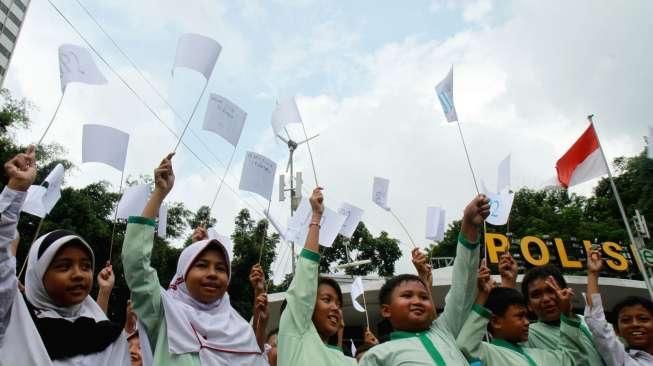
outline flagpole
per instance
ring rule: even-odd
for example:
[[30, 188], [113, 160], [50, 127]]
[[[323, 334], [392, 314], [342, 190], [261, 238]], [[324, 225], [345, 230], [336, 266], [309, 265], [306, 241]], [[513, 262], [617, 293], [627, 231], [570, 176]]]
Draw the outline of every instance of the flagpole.
[[20, 282], [20, 278], [22, 274], [26, 267], [27, 262], [29, 257], [29, 251], [34, 242], [38, 239], [40, 232], [41, 231], [45, 216], [44, 217], [40, 219], [39, 225], [37, 227], [33, 240], [29, 246], [27, 254], [21, 267], [21, 269], [17, 277], [17, 278]]
[[[364, 288], [363, 290], [363, 294], [362, 292], [364, 304], [365, 309], [365, 313], [367, 325], [367, 328], [370, 329], [370, 326], [368, 314], [366, 302], [365, 293]], [[361, 281], [362, 283], [362, 278]]]
[[234, 149], [232, 153], [228, 163], [220, 181], [218, 188], [215, 194], [210, 207], [209, 210], [209, 216], [212, 209], [218, 197], [227, 174], [228, 174], [229, 170], [236, 152], [236, 147], [234, 147]]
[[[588, 115], [588, 119], [590, 123], [594, 128], [596, 134], [599, 147], [608, 175], [611, 187], [614, 195], [630, 241], [631, 248], [635, 257], [639, 259], [639, 254], [638, 249], [635, 245], [635, 239], [633, 234], [618, 191], [603, 149], [600, 138], [598, 138], [598, 132], [593, 120], [593, 115]], [[651, 299], [653, 299], [653, 290], [651, 286], [650, 279], [646, 268], [639, 266], [639, 261], [636, 261], [641, 272], [645, 280]]]
[[[112, 256], [112, 252], [114, 241], [114, 237], [116, 225], [117, 221], [118, 207], [120, 200], [119, 198], [115, 211], [113, 223], [112, 230], [109, 254], [108, 260], [111, 261]], [[121, 175], [119, 191], [119, 195], [123, 194], [122, 193], [123, 182], [124, 174], [124, 166], [122, 172], [121, 170]]]
[[179, 137], [173, 150], [173, 154], [176, 151], [182, 140], [185, 133], [188, 128], [190, 123], [192, 120], [202, 98], [207, 88], [208, 84], [208, 78], [198, 99], [186, 124]]
[[39, 140], [38, 139], [37, 147], [40, 146], [46, 135], [53, 123], [57, 115], [63, 100], [63, 98], [65, 94], [65, 89], [64, 89], [58, 102], [54, 112], [45, 130]]
[[387, 210], [392, 214], [395, 219], [399, 224], [407, 235], [413, 247], [413, 248], [417, 248], [417, 246], [414, 241], [411, 235], [405, 226], [399, 218], [394, 212], [393, 210], [389, 209]]

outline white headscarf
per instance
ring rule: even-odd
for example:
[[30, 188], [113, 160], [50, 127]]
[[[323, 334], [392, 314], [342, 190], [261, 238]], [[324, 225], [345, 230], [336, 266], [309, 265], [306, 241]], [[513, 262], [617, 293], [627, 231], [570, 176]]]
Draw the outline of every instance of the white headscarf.
[[231, 305], [228, 293], [213, 303], [207, 304], [195, 300], [188, 291], [185, 281], [186, 274], [197, 257], [209, 246], [214, 246], [221, 251], [228, 266], [228, 277], [232, 275], [229, 255], [223, 244], [216, 239], [200, 241], [192, 244], [183, 250], [178, 261], [176, 273], [171, 282], [168, 290], [163, 290], [162, 295], [168, 335], [169, 351], [174, 354], [181, 354], [193, 352], [199, 352], [201, 365], [226, 365], [235, 366], [268, 365], [258, 345], [252, 328]]
[[35, 241], [31, 247], [28, 256], [28, 260], [25, 279], [25, 294], [29, 302], [38, 309], [37, 316], [40, 318], [46, 317], [55, 318], [64, 318], [72, 321], [81, 316], [92, 318], [96, 321], [108, 320], [106, 315], [92, 298], [88, 296], [79, 304], [67, 307], [62, 307], [55, 304], [47, 293], [43, 283], [43, 278], [50, 264], [61, 247], [70, 242], [75, 241], [83, 245], [87, 250], [89, 254], [94, 268], [95, 262], [93, 251], [83, 238], [71, 232], [63, 230], [57, 230], [44, 235]]

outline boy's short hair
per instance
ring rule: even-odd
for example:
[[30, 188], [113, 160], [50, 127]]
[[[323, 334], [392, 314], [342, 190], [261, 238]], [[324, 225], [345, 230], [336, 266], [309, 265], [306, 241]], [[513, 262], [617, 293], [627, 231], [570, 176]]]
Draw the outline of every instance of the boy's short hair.
[[639, 305], [643, 306], [653, 317], [653, 302], [647, 298], [636, 296], [628, 296], [616, 304], [613, 308], [612, 314], [613, 318], [613, 324], [616, 328], [618, 325], [618, 320], [619, 314], [624, 308]]
[[393, 277], [387, 280], [381, 288], [379, 292], [379, 300], [381, 305], [385, 304], [386, 305], [391, 303], [391, 295], [394, 289], [400, 285], [405, 282], [420, 282], [426, 289], [426, 285], [418, 276], [411, 274], [402, 274]]
[[490, 293], [484, 306], [495, 315], [499, 316], [503, 316], [511, 305], [517, 305], [526, 307], [527, 303], [524, 296], [516, 289], [503, 287], [494, 287]]
[[340, 305], [341, 306], [343, 306], [343, 296], [342, 291], [337, 281], [336, 282], [333, 278], [327, 277], [319, 277], [318, 282], [318, 289], [320, 285], [327, 285], [331, 287], [336, 291]]
[[553, 277], [561, 288], [566, 288], [568, 287], [567, 283], [558, 267], [550, 264], [541, 266], [533, 267], [526, 272], [523, 278], [521, 286], [521, 291], [527, 302], [529, 301], [528, 288], [531, 282], [538, 279], [545, 279], [551, 276]]

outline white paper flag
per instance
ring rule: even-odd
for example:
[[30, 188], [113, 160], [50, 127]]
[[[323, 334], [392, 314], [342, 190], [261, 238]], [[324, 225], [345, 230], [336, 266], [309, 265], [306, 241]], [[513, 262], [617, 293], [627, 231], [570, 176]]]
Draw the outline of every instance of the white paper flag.
[[[305, 243], [308, 232], [312, 211], [310, 204], [307, 198], [303, 198], [299, 206], [293, 215], [289, 220], [286, 235], [287, 239], [301, 245]], [[346, 219], [346, 217], [333, 210], [325, 207], [320, 224], [321, 226], [319, 233], [319, 244], [325, 247], [331, 247], [337, 236], [342, 226]]]
[[197, 34], [188, 33], [181, 35], [178, 41], [175, 59], [172, 72], [174, 76], [174, 68], [179, 67], [189, 68], [197, 71], [203, 74], [207, 81], [210, 79], [213, 70], [222, 48], [220, 44], [211, 38]]
[[445, 213], [444, 209], [437, 207], [427, 207], [426, 224], [426, 239], [432, 240], [438, 242], [442, 241], [444, 238], [444, 229]]
[[511, 181], [511, 156], [510, 154], [502, 160], [498, 166], [497, 190], [497, 192], [502, 192], [506, 188], [510, 189]]
[[648, 144], [647, 152], [648, 158], [653, 159], [653, 127], [650, 127], [650, 125], [648, 131], [648, 136], [647, 140]]
[[347, 203], [343, 203], [338, 210], [338, 213], [347, 217], [340, 231], [340, 234], [350, 239], [362, 218], [363, 213], [363, 209]]
[[447, 75], [435, 88], [437, 96], [443, 109], [445, 115], [448, 122], [453, 122], [458, 120], [458, 119], [454, 103], [453, 92], [453, 66]]
[[89, 84], [106, 84], [107, 81], [98, 68], [88, 50], [80, 46], [69, 44], [64, 44], [59, 47], [59, 58], [61, 89], [63, 94], [68, 83], [73, 82], [79, 82]]
[[127, 219], [131, 216], [141, 216], [143, 210], [147, 202], [150, 192], [150, 188], [148, 184], [141, 184], [127, 187], [124, 191], [117, 207], [117, 218], [122, 219]]
[[350, 292], [353, 306], [357, 311], [362, 312], [366, 311], [364, 307], [360, 305], [356, 299], [360, 296], [364, 294], [364, 288], [361, 276], [356, 276], [351, 286]]
[[491, 193], [487, 195], [490, 201], [490, 214], [486, 220], [487, 223], [494, 225], [504, 225], [507, 223], [510, 213], [514, 198], [514, 192], [506, 190], [500, 193]]
[[129, 134], [119, 130], [104, 125], [86, 124], [83, 127], [82, 158], [82, 162], [97, 162], [109, 165], [120, 171], [124, 170], [129, 140]]
[[354, 344], [353, 339], [350, 339], [351, 345], [351, 353], [352, 357], [356, 357], [357, 350]]
[[389, 180], [384, 178], [374, 177], [373, 190], [372, 198], [374, 203], [380, 207], [386, 210], [391, 209], [387, 205], [387, 199], [389, 184]]
[[27, 195], [20, 211], [28, 213], [41, 218], [45, 217], [47, 213], [44, 204], [44, 198], [46, 194], [47, 190], [45, 187], [37, 185], [33, 185], [28, 188]]
[[221, 136], [235, 147], [238, 143], [247, 115], [247, 113], [227, 99], [217, 94], [211, 93], [207, 106], [203, 127], [204, 130], [211, 131]]
[[280, 136], [283, 131], [285, 125], [295, 123], [301, 123], [302, 121], [296, 102], [294, 97], [291, 97], [279, 100], [275, 109], [272, 114], [271, 123], [275, 134]]
[[264, 156], [250, 151], [247, 151], [245, 160], [243, 164], [242, 172], [239, 187], [240, 189], [255, 193], [260, 195], [267, 200], [270, 200], [274, 183], [276, 167], [276, 163]]
[[168, 209], [167, 204], [163, 203], [160, 207], [158, 215], [158, 221], [157, 234], [160, 238], [165, 239], [167, 236], [167, 223]]

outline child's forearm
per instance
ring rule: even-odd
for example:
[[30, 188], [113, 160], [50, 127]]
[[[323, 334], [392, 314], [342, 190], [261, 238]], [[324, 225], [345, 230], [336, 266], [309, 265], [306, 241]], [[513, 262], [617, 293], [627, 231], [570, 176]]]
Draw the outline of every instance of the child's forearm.
[[587, 291], [586, 298], [587, 303], [591, 308], [592, 306], [591, 296], [594, 294], [600, 293], [599, 289], [598, 278], [599, 277], [598, 273], [590, 272], [588, 272], [587, 279]]
[[108, 315], [108, 310], [109, 300], [112, 289], [112, 288], [99, 287], [98, 295], [96, 301], [96, 302], [105, 314]]
[[152, 193], [144, 209], [143, 208], [142, 216], [148, 218], [154, 218], [158, 217], [158, 213], [161, 205], [166, 195], [156, 189]]
[[305, 245], [305, 248], [315, 253], [319, 253], [319, 231], [320, 227], [319, 225], [321, 221], [322, 215], [317, 213], [313, 213], [309, 224], [309, 228], [307, 237]]

